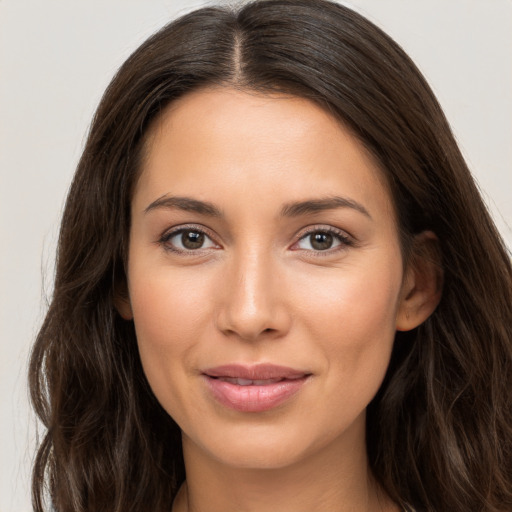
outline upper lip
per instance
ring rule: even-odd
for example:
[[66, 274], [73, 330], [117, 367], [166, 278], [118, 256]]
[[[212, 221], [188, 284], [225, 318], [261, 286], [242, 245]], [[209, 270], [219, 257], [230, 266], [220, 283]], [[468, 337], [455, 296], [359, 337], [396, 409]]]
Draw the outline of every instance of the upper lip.
[[219, 377], [238, 378], [252, 380], [279, 379], [296, 379], [304, 377], [311, 374], [308, 372], [287, 367], [271, 364], [259, 364], [253, 365], [233, 364], [229, 364], [206, 369], [202, 372], [209, 377]]

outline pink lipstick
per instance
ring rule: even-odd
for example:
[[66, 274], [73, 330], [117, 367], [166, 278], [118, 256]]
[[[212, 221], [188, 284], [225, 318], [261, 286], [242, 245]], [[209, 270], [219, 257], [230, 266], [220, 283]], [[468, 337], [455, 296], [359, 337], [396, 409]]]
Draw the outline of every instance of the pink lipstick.
[[288, 400], [299, 391], [311, 374], [306, 372], [286, 367], [268, 364], [262, 364], [251, 366], [232, 364], [208, 369], [203, 372], [208, 388], [216, 400], [226, 407], [244, 412], [261, 412], [274, 408]]

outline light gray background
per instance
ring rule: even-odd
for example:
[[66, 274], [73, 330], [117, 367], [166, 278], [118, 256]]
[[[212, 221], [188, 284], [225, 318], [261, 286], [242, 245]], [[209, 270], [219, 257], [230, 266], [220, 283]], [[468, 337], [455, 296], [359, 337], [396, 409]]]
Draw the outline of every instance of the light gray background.
[[[43, 296], [51, 290], [54, 251], [59, 219], [66, 191], [84, 142], [89, 122], [102, 92], [118, 66], [145, 38], [177, 14], [186, 12], [205, 3], [183, 0], [0, 0], [0, 394], [0, 512], [30, 511], [29, 472], [35, 444], [35, 420], [29, 408], [25, 383], [28, 352], [45, 310]], [[353, 0], [348, 3], [381, 26], [403, 46], [423, 71], [438, 96], [508, 246], [512, 245], [512, 171], [512, 0]]]

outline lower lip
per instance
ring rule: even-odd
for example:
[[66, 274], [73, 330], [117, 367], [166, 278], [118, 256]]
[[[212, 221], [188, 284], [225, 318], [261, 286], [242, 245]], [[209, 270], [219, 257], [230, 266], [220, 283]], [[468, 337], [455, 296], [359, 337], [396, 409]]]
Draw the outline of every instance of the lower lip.
[[205, 376], [209, 388], [215, 399], [223, 405], [234, 410], [245, 412], [260, 412], [269, 410], [282, 404], [294, 396], [301, 388], [309, 377], [307, 376], [302, 378], [286, 380], [264, 385], [253, 385], [243, 386], [224, 381], [216, 378]]

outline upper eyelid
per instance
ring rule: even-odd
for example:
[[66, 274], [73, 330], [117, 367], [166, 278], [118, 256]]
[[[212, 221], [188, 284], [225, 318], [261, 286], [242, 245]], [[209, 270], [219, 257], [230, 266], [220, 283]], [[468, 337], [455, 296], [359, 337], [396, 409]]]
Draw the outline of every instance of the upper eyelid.
[[207, 228], [205, 226], [193, 224], [185, 224], [170, 228], [164, 231], [160, 237], [160, 239], [168, 239], [184, 231], [189, 230], [193, 231], [194, 230], [203, 233], [217, 243], [215, 235]]
[[317, 232], [327, 232], [332, 233], [339, 236], [343, 238], [350, 238], [351, 240], [355, 240], [355, 237], [348, 232], [346, 230], [329, 225], [315, 225], [309, 226], [300, 230], [294, 237], [296, 242], [307, 236], [312, 233]]
[[[309, 233], [317, 231], [329, 231], [338, 232], [341, 234], [345, 234], [351, 237], [353, 236], [345, 230], [331, 225], [321, 224], [315, 224], [300, 229], [293, 238], [299, 239]], [[199, 224], [194, 224], [184, 224], [172, 227], [165, 230], [162, 234], [162, 236], [166, 236], [183, 231], [189, 229], [196, 229], [210, 236], [215, 237], [212, 233], [210, 229], [203, 225]]]
[[222, 248], [222, 246], [217, 242], [216, 237], [210, 234], [210, 230], [203, 226], [188, 224], [175, 226], [164, 231], [160, 236], [156, 242], [156, 244], [161, 246], [164, 250], [184, 255], [194, 255], [198, 256], [207, 251], [212, 249], [212, 247], [202, 248], [202, 247], [195, 249], [179, 248], [170, 243], [170, 240], [184, 231], [194, 231], [203, 233], [206, 236], [218, 247]]
[[[292, 245], [294, 245], [298, 242], [312, 233], [324, 231], [338, 236], [342, 239], [349, 239], [355, 243], [355, 238], [345, 230], [331, 225], [321, 224], [315, 224], [303, 228], [294, 235]], [[216, 244], [220, 246], [223, 245], [218, 242], [218, 238], [206, 226], [198, 224], [183, 224], [170, 228], [163, 232], [159, 239], [160, 242], [164, 241], [164, 242], [184, 231], [189, 230], [196, 230], [203, 233], [211, 239]], [[194, 252], [200, 251], [200, 249], [193, 251]]]

